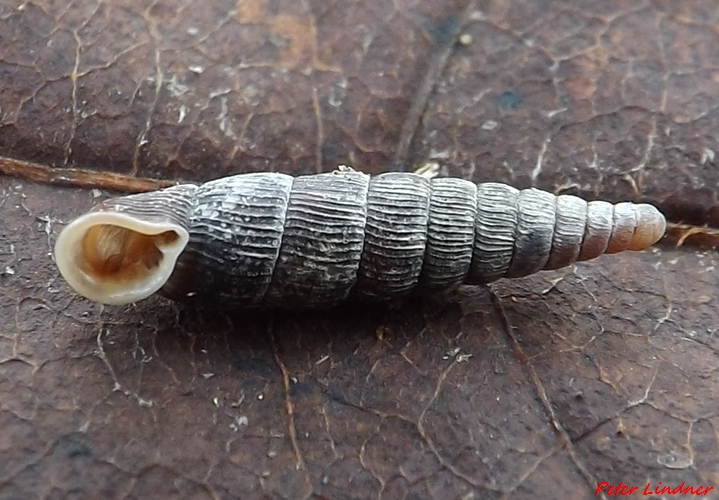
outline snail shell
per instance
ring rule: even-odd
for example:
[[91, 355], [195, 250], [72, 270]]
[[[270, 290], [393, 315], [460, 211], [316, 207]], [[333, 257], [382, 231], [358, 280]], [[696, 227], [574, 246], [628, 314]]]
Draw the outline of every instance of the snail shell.
[[519, 190], [501, 183], [476, 184], [457, 178], [427, 178], [411, 173], [388, 173], [373, 177], [347, 169], [330, 173], [297, 177], [276, 173], [241, 174], [197, 185], [182, 185], [158, 191], [107, 200], [65, 227], [55, 245], [55, 260], [62, 276], [80, 295], [108, 305], [135, 302], [157, 292], [176, 300], [200, 300], [224, 307], [268, 307], [303, 308], [331, 306], [350, 298], [392, 300], [413, 293], [443, 293], [464, 283], [483, 284], [502, 278], [522, 277], [544, 270], [555, 269], [610, 253], [648, 248], [663, 236], [666, 226], [664, 216], [652, 205], [593, 201], [531, 189]]

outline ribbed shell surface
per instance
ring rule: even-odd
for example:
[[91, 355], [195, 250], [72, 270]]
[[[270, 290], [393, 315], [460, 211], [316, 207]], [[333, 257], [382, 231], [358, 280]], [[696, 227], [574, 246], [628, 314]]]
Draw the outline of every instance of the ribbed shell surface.
[[390, 173], [373, 178], [370, 182], [366, 203], [367, 211], [364, 245], [360, 265], [360, 271], [356, 289], [357, 296], [384, 300], [402, 297], [411, 292], [418, 282], [422, 270], [426, 246], [430, 199], [430, 183], [428, 179], [415, 175], [403, 173]]
[[287, 208], [280, 252], [275, 267], [273, 279], [265, 297], [265, 306], [276, 307], [290, 305], [294, 307], [310, 307], [334, 305], [346, 299], [357, 279], [365, 236], [369, 176], [355, 171], [323, 175], [299, 177], [295, 179]]
[[294, 177], [277, 173], [262, 173], [230, 177], [206, 183], [199, 187], [195, 193], [189, 220], [190, 242], [179, 259], [175, 270], [164, 290], [167, 295], [175, 297], [197, 297], [224, 305], [236, 305], [246, 307], [257, 307], [263, 304], [277, 267], [277, 262], [284, 233], [289, 199]]
[[109, 211], [126, 214], [151, 223], [161, 223], [168, 222], [189, 229], [190, 219], [193, 209], [193, 202], [198, 198], [194, 195], [199, 188], [194, 185], [186, 184], [167, 189], [115, 198], [110, 199], [94, 207], [92, 211]]
[[487, 283], [500, 278], [522, 277], [544, 269], [553, 269], [624, 247], [640, 223], [641, 211], [631, 204], [588, 203], [574, 196], [560, 196], [534, 189], [519, 190], [501, 183], [474, 184], [463, 179], [429, 179], [410, 173], [390, 173], [372, 177], [359, 172], [342, 170], [331, 173], [296, 178], [276, 173], [243, 174], [210, 182], [186, 192], [192, 201], [182, 205], [191, 239], [162, 293], [176, 299], [193, 297], [225, 307], [268, 307], [301, 308], [332, 306], [351, 297], [387, 300], [403, 297], [413, 292], [443, 293], [463, 283]]

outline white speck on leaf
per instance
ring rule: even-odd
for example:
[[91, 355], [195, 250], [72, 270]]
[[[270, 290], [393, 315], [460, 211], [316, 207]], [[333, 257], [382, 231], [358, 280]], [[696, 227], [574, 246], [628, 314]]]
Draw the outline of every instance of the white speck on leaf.
[[150, 400], [148, 400], [141, 398], [138, 397], [138, 402], [141, 407], [151, 407], [153, 406], [153, 402]]
[[701, 165], [705, 165], [707, 162], [712, 163], [714, 162], [715, 156], [715, 151], [711, 149], [707, 148], [704, 148], [702, 152], [700, 161]]
[[657, 457], [657, 462], [667, 468], [672, 469], [686, 469], [693, 465], [693, 458], [684, 452], [672, 450], [666, 454]]
[[247, 427], [249, 423], [247, 416], [243, 415], [238, 417], [229, 425], [229, 428], [235, 432], [238, 432], [241, 427]]
[[209, 93], [208, 97], [210, 98], [208, 99], [214, 99], [215, 97], [224, 96], [230, 93], [233, 90], [230, 88], [220, 88]]
[[179, 82], [176, 75], [172, 75], [172, 77], [167, 81], [166, 86], [168, 90], [173, 97], [179, 97], [186, 93], [189, 89], [189, 87]]
[[452, 150], [448, 149], [443, 150], [439, 151], [437, 150], [431, 149], [429, 155], [430, 158], [436, 160], [445, 160], [451, 158], [452, 154]]
[[221, 95], [221, 108], [220, 113], [218, 117], [219, 125], [220, 130], [230, 139], [237, 140], [238, 138], [231, 126], [231, 124], [228, 118], [229, 113], [228, 100], [226, 95]]
[[347, 87], [348, 81], [343, 77], [339, 82], [330, 89], [327, 101], [330, 106], [337, 108], [342, 105], [347, 94]]
[[493, 120], [486, 120], [481, 126], [482, 130], [488, 131], [492, 131], [496, 129], [498, 126], [498, 122], [497, 122]]
[[444, 360], [449, 360], [447, 359], [453, 358], [461, 351], [461, 347], [456, 347], [452, 349], [448, 351], [447, 351], [443, 357]]

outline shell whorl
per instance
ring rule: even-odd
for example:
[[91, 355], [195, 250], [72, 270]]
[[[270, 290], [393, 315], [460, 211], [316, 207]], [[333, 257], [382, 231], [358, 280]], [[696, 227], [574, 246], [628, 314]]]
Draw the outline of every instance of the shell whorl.
[[415, 292], [436, 293], [451, 290], [463, 283], [480, 284], [555, 269], [610, 253], [648, 248], [662, 237], [667, 223], [658, 209], [648, 204], [589, 202], [571, 195], [557, 195], [534, 189], [520, 190], [500, 183], [475, 184], [462, 179], [444, 178], [428, 179], [411, 173], [390, 173], [372, 177], [359, 172], [344, 170], [331, 173], [297, 177], [276, 173], [241, 174], [198, 185], [186, 185], [106, 201], [65, 227], [56, 242], [55, 255], [59, 270], [72, 287], [87, 298], [109, 304], [131, 303], [157, 292], [179, 301], [192, 297], [221, 306], [305, 308], [332, 306], [351, 297], [390, 300]]

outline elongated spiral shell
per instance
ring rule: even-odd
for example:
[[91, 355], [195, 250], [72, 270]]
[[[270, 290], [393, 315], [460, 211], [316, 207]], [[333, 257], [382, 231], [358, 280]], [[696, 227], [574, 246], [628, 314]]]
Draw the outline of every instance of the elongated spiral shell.
[[302, 308], [332, 306], [351, 297], [390, 300], [415, 292], [440, 294], [464, 283], [479, 284], [555, 269], [610, 253], [648, 248], [664, 235], [666, 223], [660, 211], [648, 204], [587, 202], [575, 196], [557, 195], [535, 189], [519, 190], [500, 183], [476, 184], [457, 178], [428, 179], [412, 173], [388, 173], [373, 177], [347, 169], [331, 173], [297, 177], [276, 173], [241, 174], [197, 185], [182, 185], [158, 191], [107, 200], [68, 225], [59, 235], [54, 252], [60, 273], [79, 294], [106, 305], [136, 302], [156, 292], [177, 300], [200, 300], [224, 307], [269, 307]]

